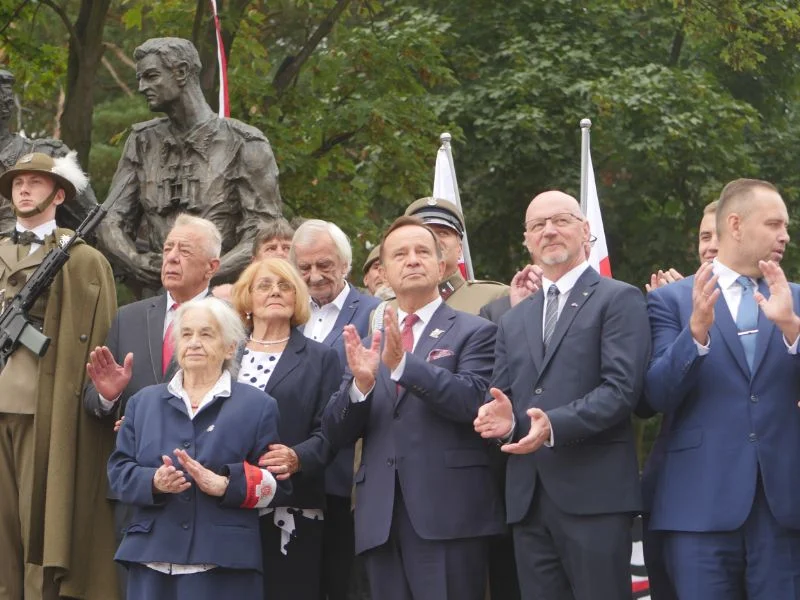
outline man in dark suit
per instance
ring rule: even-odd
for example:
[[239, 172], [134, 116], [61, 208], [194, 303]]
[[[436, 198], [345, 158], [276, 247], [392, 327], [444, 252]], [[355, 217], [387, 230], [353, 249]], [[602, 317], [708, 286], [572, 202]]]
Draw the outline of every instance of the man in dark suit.
[[589, 226], [575, 198], [552, 190], [533, 198], [526, 213], [525, 242], [543, 271], [542, 290], [521, 303], [500, 319], [490, 401], [481, 408], [474, 427], [486, 438], [504, 438], [503, 450], [509, 453], [506, 494], [507, 519], [512, 526], [522, 597], [546, 600], [614, 600], [631, 597], [630, 553], [632, 517], [641, 507], [637, 462], [630, 416], [640, 396], [650, 350], [649, 330], [644, 299], [636, 288], [600, 275], [587, 264], [585, 246], [589, 239]]
[[787, 208], [775, 187], [766, 181], [742, 179], [729, 183], [722, 191], [717, 209], [718, 255], [713, 261], [704, 263], [694, 276], [652, 291], [648, 296], [654, 358], [646, 378], [646, 399], [652, 408], [663, 413], [669, 425], [662, 455], [651, 476], [652, 500], [649, 528], [663, 534], [663, 553], [668, 574], [680, 599], [780, 599], [797, 597], [800, 589], [800, 506], [797, 501], [800, 491], [800, 413], [796, 405], [800, 392], [797, 350], [799, 327], [800, 286], [788, 283], [779, 265], [789, 240]]
[[398, 309], [386, 308], [383, 333], [375, 332], [365, 348], [355, 327], [347, 326], [344, 333], [349, 373], [338, 393], [331, 399], [323, 419], [323, 430], [334, 445], [347, 444], [363, 436], [363, 460], [356, 477], [356, 550], [365, 556], [373, 598], [384, 600], [482, 600], [486, 584], [488, 536], [502, 532], [502, 508], [489, 466], [486, 443], [472, 431], [471, 424], [484, 397], [490, 376], [496, 327], [484, 319], [451, 309], [442, 300], [437, 289], [444, 266], [435, 234], [415, 217], [401, 217], [390, 226], [382, 242], [382, 259], [389, 283], [397, 294]]
[[[114, 318], [104, 345], [92, 351], [87, 369], [91, 380], [84, 390], [83, 399], [85, 409], [98, 418], [117, 418], [124, 415], [126, 402], [131, 396], [146, 386], [167, 382], [177, 369], [176, 364], [164, 355], [164, 348], [169, 353], [171, 344], [165, 342], [175, 309], [179, 304], [208, 295], [208, 286], [219, 265], [221, 238], [216, 226], [208, 220], [182, 214], [178, 217], [165, 242], [162, 255], [161, 277], [166, 293], [121, 307]], [[126, 504], [116, 503], [115, 508], [118, 542], [122, 539], [122, 530], [128, 522], [131, 512]], [[125, 569], [120, 569], [123, 595], [125, 590]]]
[[[365, 294], [347, 282], [352, 262], [352, 250], [347, 236], [333, 223], [311, 218], [298, 227], [293, 238], [289, 259], [297, 268], [308, 287], [311, 298], [311, 317], [303, 328], [304, 336], [338, 350], [341, 365], [345, 364], [344, 344], [342, 334], [345, 325], [352, 324], [362, 337], [368, 334], [370, 315], [381, 300]], [[326, 510], [324, 526], [321, 600], [346, 600], [350, 586], [354, 555], [354, 527], [351, 509], [351, 492], [353, 481], [354, 445], [349, 445], [340, 449], [325, 472]]]

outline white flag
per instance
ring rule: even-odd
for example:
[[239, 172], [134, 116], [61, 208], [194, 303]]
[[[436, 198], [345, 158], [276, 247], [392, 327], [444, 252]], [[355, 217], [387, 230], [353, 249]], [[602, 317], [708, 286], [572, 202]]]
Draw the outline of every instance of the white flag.
[[590, 265], [603, 276], [611, 277], [611, 269], [606, 240], [605, 236], [591, 157], [591, 153], [589, 151], [588, 164], [587, 203], [586, 214], [590, 227], [590, 234], [596, 238], [592, 248], [589, 260]]

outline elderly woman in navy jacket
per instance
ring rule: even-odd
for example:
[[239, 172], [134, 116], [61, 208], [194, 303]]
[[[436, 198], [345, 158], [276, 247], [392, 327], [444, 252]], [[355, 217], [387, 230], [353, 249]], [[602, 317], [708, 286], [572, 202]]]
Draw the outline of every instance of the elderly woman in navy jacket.
[[310, 301], [306, 285], [289, 262], [271, 257], [251, 264], [242, 274], [233, 289], [232, 300], [250, 332], [246, 343], [240, 350], [241, 366], [237, 380], [263, 390], [276, 399], [281, 413], [280, 434], [282, 444], [272, 444], [260, 464], [270, 470], [278, 480], [290, 479], [293, 488], [290, 495], [279, 494], [260, 518], [265, 595], [270, 600], [318, 600], [322, 551], [325, 500], [324, 485], [324, 468], [330, 459], [330, 448], [321, 431], [321, 417], [331, 395], [338, 387], [341, 377], [338, 355], [334, 349], [306, 338], [296, 327], [305, 323], [310, 316]]
[[245, 334], [237, 314], [225, 303], [212, 297], [183, 304], [177, 311], [173, 326], [176, 356], [180, 369], [169, 383], [146, 387], [129, 400], [124, 421], [108, 466], [110, 484], [121, 500], [137, 507], [115, 558], [129, 567], [128, 600], [260, 599], [263, 594], [257, 508], [266, 507], [276, 493], [277, 482], [270, 472], [257, 466], [259, 457], [278, 441], [279, 416], [276, 401], [259, 389], [232, 381], [228, 368], [239, 340]]

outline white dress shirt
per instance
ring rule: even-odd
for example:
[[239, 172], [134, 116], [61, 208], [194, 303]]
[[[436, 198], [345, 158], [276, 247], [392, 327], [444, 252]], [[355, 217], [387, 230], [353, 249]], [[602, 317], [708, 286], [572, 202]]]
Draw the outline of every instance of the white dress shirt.
[[[415, 312], [415, 314], [419, 317], [416, 323], [412, 326], [413, 342], [412, 351], [416, 346], [422, 334], [432, 317], [443, 301], [440, 295], [436, 298]], [[406, 363], [406, 353], [404, 353], [398, 366], [391, 372], [390, 376], [391, 380], [397, 382], [403, 375]], [[366, 398], [366, 394], [361, 393], [353, 381], [350, 388], [349, 393], [351, 402], [357, 403], [362, 401]], [[408, 313], [398, 308], [397, 311], [398, 323], [402, 333], [403, 327], [403, 322]], [[372, 392], [372, 388], [367, 392]]]
[[320, 306], [311, 299], [311, 315], [303, 330], [305, 337], [321, 343], [326, 338], [333, 328], [343, 307], [350, 290], [349, 284], [346, 281], [344, 287], [332, 302]]
[[[15, 227], [16, 231], [21, 233], [29, 231], [36, 235], [38, 237], [42, 239], [51, 234], [56, 230], [57, 226], [56, 221], [53, 219], [37, 226], [31, 229], [25, 229], [18, 221]], [[32, 254], [43, 245], [34, 242], [30, 247], [28, 255]]]

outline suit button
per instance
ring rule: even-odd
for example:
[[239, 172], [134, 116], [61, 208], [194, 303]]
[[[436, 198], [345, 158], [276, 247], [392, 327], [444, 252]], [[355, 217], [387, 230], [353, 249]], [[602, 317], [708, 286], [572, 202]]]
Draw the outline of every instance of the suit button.
[[181, 528], [184, 530], [188, 530], [189, 528], [189, 523], [185, 522], [181, 524]]
[[757, 440], [757, 435], [754, 433], [750, 433], [748, 437], [749, 441], [752, 442], [756, 442]]
[[540, 386], [538, 389], [537, 387], [534, 391], [535, 394], [538, 395], [542, 394], [543, 390]]
[[750, 400], [752, 401], [750, 402], [756, 403], [759, 401], [759, 397], [756, 395], [751, 395]]
[[396, 461], [392, 458], [388, 458], [387, 461], [387, 466], [391, 467], [394, 466], [395, 462]]
[[185, 448], [189, 448], [191, 446], [191, 442], [189, 441], [184, 441], [183, 443], [183, 447]]
[[78, 337], [81, 342], [85, 342], [88, 340], [88, 336], [86, 334], [82, 334]]

